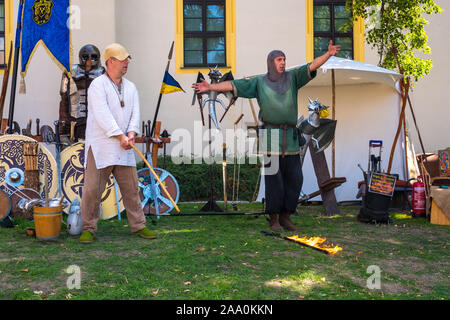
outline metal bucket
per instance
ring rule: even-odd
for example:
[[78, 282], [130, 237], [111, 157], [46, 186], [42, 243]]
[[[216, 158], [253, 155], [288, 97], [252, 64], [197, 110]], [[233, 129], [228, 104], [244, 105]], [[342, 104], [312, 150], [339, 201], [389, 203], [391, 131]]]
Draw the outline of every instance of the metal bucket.
[[43, 240], [55, 239], [59, 237], [61, 232], [62, 220], [62, 206], [42, 207], [37, 206], [33, 208], [34, 223], [35, 223], [36, 238]]

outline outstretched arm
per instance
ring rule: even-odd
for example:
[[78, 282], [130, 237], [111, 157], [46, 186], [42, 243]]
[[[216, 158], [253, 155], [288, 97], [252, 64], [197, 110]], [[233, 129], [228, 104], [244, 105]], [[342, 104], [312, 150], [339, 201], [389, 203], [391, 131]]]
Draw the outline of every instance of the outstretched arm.
[[194, 88], [195, 92], [200, 94], [203, 93], [210, 91], [225, 92], [229, 91], [233, 91], [233, 87], [231, 83], [231, 81], [226, 81], [218, 83], [213, 84], [209, 84], [207, 81], [202, 79], [200, 83], [194, 83], [191, 88]]
[[337, 45], [333, 45], [332, 41], [331, 39], [328, 47], [328, 51], [323, 55], [313, 60], [309, 66], [309, 71], [312, 72], [316, 70], [326, 62], [330, 57], [336, 55], [339, 51], [341, 46]]

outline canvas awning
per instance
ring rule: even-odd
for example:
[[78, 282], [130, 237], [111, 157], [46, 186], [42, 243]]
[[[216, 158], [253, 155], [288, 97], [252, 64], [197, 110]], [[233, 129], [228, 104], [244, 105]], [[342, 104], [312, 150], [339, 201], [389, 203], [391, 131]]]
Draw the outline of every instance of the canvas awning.
[[[336, 76], [335, 83], [337, 86], [344, 85], [370, 84], [373, 83], [383, 83], [394, 88], [397, 81], [401, 78], [401, 74], [390, 70], [373, 65], [352, 60], [331, 56], [328, 61], [319, 68], [316, 78], [307, 84], [307, 86], [331, 86], [331, 74], [328, 70], [335, 70]], [[297, 67], [300, 65], [287, 68], [289, 70]]]
[[[391, 87], [395, 90], [397, 81], [403, 76], [396, 72], [373, 65], [352, 60], [331, 56], [317, 71], [317, 76], [306, 85], [312, 87], [326, 86], [331, 87], [332, 93], [332, 103], [331, 107], [332, 115], [332, 119], [336, 120], [335, 114], [336, 106], [336, 87], [346, 85], [358, 85], [365, 84], [382, 83]], [[336, 161], [335, 140], [332, 141], [332, 177], [335, 177], [335, 165]], [[286, 69], [289, 70], [299, 66], [294, 66]]]

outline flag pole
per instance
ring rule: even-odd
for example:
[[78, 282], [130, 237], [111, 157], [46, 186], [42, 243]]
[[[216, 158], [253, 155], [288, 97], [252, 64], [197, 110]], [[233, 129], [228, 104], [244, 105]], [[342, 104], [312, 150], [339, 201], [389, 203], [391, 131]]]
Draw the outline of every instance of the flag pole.
[[22, 28], [22, 15], [24, 3], [24, 0], [20, 0], [18, 14], [15, 42], [14, 62], [13, 67], [13, 74], [11, 86], [10, 99], [9, 113], [8, 120], [8, 129], [7, 133], [12, 135], [13, 131], [13, 126], [14, 108], [15, 104], [16, 86], [17, 82], [18, 64], [20, 49], [20, 43]]
[[[154, 132], [156, 121], [159, 110], [162, 97], [162, 93], [160, 92], [154, 117], [150, 134], [150, 137], [152, 137]], [[167, 65], [165, 71], [166, 72], [168, 72], [169, 68], [173, 53], [174, 41], [173, 41], [169, 52]]]

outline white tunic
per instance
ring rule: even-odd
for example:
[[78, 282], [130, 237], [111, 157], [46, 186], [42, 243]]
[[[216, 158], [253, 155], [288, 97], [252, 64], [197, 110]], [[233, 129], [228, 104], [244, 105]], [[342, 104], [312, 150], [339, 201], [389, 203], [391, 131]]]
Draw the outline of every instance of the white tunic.
[[95, 159], [97, 169], [101, 169], [113, 165], [136, 166], [136, 162], [133, 148], [125, 151], [120, 145], [120, 141], [115, 136], [133, 131], [139, 134], [140, 118], [140, 110], [138, 93], [134, 84], [126, 79], [122, 77], [122, 95], [125, 106], [121, 107], [121, 99], [118, 91], [111, 79], [105, 73], [92, 81], [88, 91], [88, 114], [86, 127], [85, 152], [85, 161], [84, 165], [86, 168], [86, 161], [89, 148], [91, 148]]

